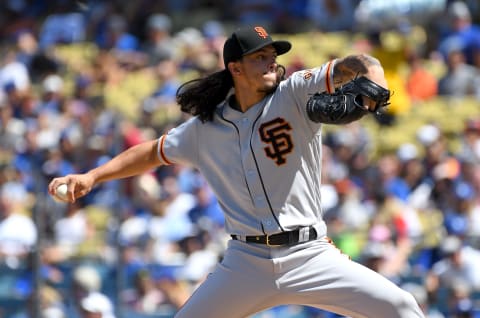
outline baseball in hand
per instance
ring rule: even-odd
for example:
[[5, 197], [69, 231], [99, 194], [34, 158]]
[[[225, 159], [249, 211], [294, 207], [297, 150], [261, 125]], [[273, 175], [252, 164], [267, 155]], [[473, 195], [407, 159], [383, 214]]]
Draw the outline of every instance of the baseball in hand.
[[53, 197], [55, 201], [60, 202], [64, 202], [62, 203], [68, 202], [67, 190], [68, 190], [67, 184], [60, 184], [56, 189], [55, 194]]

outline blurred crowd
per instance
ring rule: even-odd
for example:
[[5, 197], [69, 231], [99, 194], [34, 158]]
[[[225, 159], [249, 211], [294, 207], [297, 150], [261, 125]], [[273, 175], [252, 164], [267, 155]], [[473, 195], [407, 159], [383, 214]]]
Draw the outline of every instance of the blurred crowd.
[[[187, 118], [175, 104], [175, 91], [184, 81], [222, 69], [222, 42], [233, 27], [245, 23], [262, 23], [275, 33], [288, 35], [294, 44], [332, 33], [347, 39], [347, 51], [372, 53], [382, 61], [393, 92], [391, 107], [383, 114], [337, 128], [324, 128], [322, 207], [332, 240], [345, 254], [384, 275], [413, 294], [429, 318], [480, 318], [480, 114], [467, 118], [453, 135], [434, 122], [422, 122], [409, 140], [381, 149], [365, 122], [383, 131], [398, 128], [400, 117], [407, 118], [426, 103], [441, 100], [458, 101], [449, 111], [452, 120], [461, 110], [463, 101], [473, 101], [475, 110], [480, 100], [480, 4], [476, 1], [393, 1], [382, 7], [383, 1], [352, 0], [160, 1], [131, 1], [5, 0], [0, 5], [0, 241], [0, 317], [172, 317], [220, 259], [229, 236], [224, 232], [222, 210], [200, 173], [189, 167], [178, 165], [163, 167], [141, 176], [104, 183], [74, 204], [56, 203], [47, 193], [47, 184], [52, 178], [70, 173], [80, 173], [104, 163], [119, 152], [142, 141], [158, 137]], [[333, 318], [334, 314], [307, 307], [285, 306], [259, 313], [254, 317]], [[284, 62], [288, 72], [324, 64], [317, 56], [337, 57], [320, 44], [310, 58], [302, 53]], [[410, 33], [420, 31], [414, 41], [408, 41]], [[391, 31], [400, 36], [389, 42]]]

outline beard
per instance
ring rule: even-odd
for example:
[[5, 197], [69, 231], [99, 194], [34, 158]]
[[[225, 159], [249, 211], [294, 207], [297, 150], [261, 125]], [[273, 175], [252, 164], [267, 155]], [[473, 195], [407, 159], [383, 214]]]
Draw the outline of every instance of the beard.
[[260, 91], [267, 94], [272, 94], [278, 87], [281, 81], [285, 80], [286, 70], [284, 66], [283, 65], [279, 65], [277, 66], [276, 75], [276, 82], [275, 84], [271, 86], [265, 87], [262, 89]]
[[278, 87], [278, 83], [277, 83], [272, 86], [266, 87], [265, 88], [260, 90], [260, 92], [265, 93], [268, 95], [273, 93]]

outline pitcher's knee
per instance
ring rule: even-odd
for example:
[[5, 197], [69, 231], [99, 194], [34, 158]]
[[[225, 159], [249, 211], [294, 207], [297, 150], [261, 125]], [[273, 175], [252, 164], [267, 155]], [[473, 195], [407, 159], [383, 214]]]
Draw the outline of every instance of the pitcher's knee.
[[394, 309], [397, 314], [398, 315], [394, 317], [403, 318], [423, 318], [424, 316], [418, 304], [412, 294], [400, 289], [396, 296], [392, 302]]

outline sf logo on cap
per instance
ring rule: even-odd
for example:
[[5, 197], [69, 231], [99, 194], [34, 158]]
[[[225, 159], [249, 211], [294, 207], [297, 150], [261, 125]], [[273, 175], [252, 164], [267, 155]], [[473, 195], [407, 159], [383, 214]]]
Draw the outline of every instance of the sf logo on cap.
[[260, 37], [264, 38], [264, 39], [268, 37], [268, 34], [266, 30], [262, 27], [257, 26], [257, 27], [254, 28], [254, 29]]

